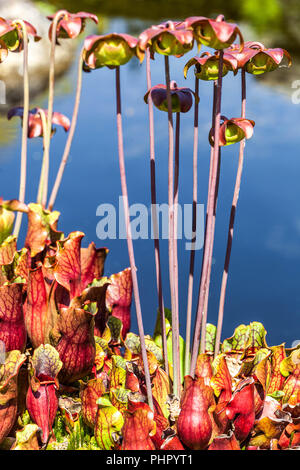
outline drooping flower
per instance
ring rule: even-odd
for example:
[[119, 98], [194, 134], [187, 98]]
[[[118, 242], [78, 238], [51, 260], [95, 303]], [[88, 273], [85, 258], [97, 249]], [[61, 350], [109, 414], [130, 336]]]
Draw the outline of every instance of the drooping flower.
[[[87, 12], [83, 12], [73, 13], [67, 12], [59, 18], [57, 25], [56, 38], [66, 39], [68, 38], [72, 39], [77, 38], [84, 30], [86, 22], [89, 19], [98, 25], [98, 17], [95, 15]], [[57, 14], [53, 14], [46, 17], [52, 22], [49, 29], [49, 37], [51, 41], [52, 35], [53, 25], [53, 21], [56, 15]]]
[[267, 48], [261, 43], [252, 41], [244, 43], [244, 48], [241, 52], [239, 45], [233, 44], [224, 52], [234, 57], [238, 63], [238, 68], [244, 68], [249, 73], [256, 75], [260, 75], [267, 72], [271, 72], [275, 70], [283, 63], [284, 59], [288, 60], [287, 66], [290, 67], [292, 63], [291, 55], [285, 49], [277, 48]]
[[[7, 55], [7, 51], [16, 52], [21, 52], [24, 47], [24, 43], [23, 32], [22, 27], [19, 22], [15, 20], [13, 21], [0, 18], [0, 32], [1, 50], [6, 52], [2, 52], [1, 57], [2, 55], [1, 62]], [[28, 35], [33, 36], [34, 40], [38, 42], [41, 38], [37, 35], [36, 29], [27, 21], [23, 21], [25, 25]]]
[[125, 64], [131, 60], [136, 53], [137, 39], [131, 35], [125, 34], [111, 33], [111, 34], [96, 36], [98, 35], [93, 35], [89, 36], [85, 39], [83, 56], [84, 58], [84, 66], [85, 70], [100, 68], [106, 66], [111, 69]]
[[[255, 125], [254, 121], [242, 118], [236, 118], [228, 119], [224, 117], [220, 127], [219, 144], [221, 146], [226, 146], [237, 143], [245, 139], [250, 139], [253, 134], [253, 129]], [[214, 137], [214, 132], [212, 128], [209, 135], [210, 142], [213, 147]]]
[[[188, 112], [191, 108], [193, 104], [193, 95], [197, 103], [199, 102], [199, 98], [194, 91], [189, 88], [178, 88], [176, 81], [170, 81], [170, 88], [172, 104], [172, 112], [177, 113], [179, 112], [184, 113]], [[167, 89], [166, 85], [160, 84], [153, 87], [149, 90], [144, 97], [144, 101], [148, 104], [148, 98], [150, 94], [154, 105], [160, 110], [163, 111], [168, 112], [167, 97]]]
[[[184, 74], [185, 78], [190, 67], [195, 66], [194, 71], [196, 77], [202, 80], [210, 81], [211, 80], [217, 80], [219, 75], [219, 52], [212, 54], [208, 52], [204, 52], [200, 57], [197, 56], [189, 60], [186, 64], [184, 68]], [[236, 59], [232, 56], [230, 54], [224, 53], [223, 58], [223, 70], [222, 75], [223, 77], [227, 75], [229, 71], [236, 73], [237, 71], [238, 63]]]
[[[35, 108], [29, 111], [28, 132], [28, 138], [42, 137], [44, 134], [43, 125], [40, 108]], [[70, 120], [63, 114], [58, 112], [54, 112], [52, 118], [52, 124], [57, 125], [63, 127], [66, 132], [70, 129]], [[19, 116], [23, 121], [23, 107], [15, 107], [9, 111], [7, 116], [9, 120], [15, 116]], [[43, 110], [45, 115], [47, 119], [47, 110]], [[52, 136], [55, 132], [55, 129], [52, 127]]]
[[243, 37], [239, 28], [236, 24], [225, 22], [223, 15], [219, 15], [215, 20], [204, 17], [188, 17], [183, 23], [187, 27], [192, 28], [195, 38], [198, 43], [218, 50], [222, 50], [230, 46], [235, 40], [237, 36], [240, 38], [241, 50], [243, 47]]
[[32, 419], [42, 430], [42, 441], [47, 443], [58, 408], [58, 398], [57, 394], [58, 384], [57, 377], [62, 365], [58, 353], [51, 345], [47, 344], [38, 347], [34, 352], [31, 363], [32, 367], [32, 374], [30, 385], [28, 389], [26, 400], [26, 405]]
[[147, 47], [149, 46], [152, 57], [157, 53], [168, 56], [173, 55], [177, 57], [180, 57], [193, 48], [194, 39], [192, 30], [180, 22], [167, 21], [158, 25], [151, 26], [140, 34], [137, 49], [137, 54], [141, 61], [143, 60]]

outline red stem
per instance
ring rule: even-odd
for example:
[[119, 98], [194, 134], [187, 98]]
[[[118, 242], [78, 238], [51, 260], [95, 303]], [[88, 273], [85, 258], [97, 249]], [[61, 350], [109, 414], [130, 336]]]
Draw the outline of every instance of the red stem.
[[[194, 337], [194, 341], [191, 362], [191, 375], [194, 376], [200, 341], [200, 328], [202, 333], [201, 338], [201, 352], [205, 352], [205, 347], [206, 319], [204, 316], [206, 294], [207, 296], [209, 293], [209, 268], [213, 252], [214, 236], [214, 216], [218, 176], [219, 158], [219, 136], [221, 109], [222, 77], [223, 63], [223, 51], [220, 51], [219, 66], [219, 73], [216, 96], [216, 109], [214, 123], [214, 139], [213, 158], [208, 198], [207, 209], [206, 239], [204, 249], [202, 273], [200, 283], [199, 296]], [[201, 321], [202, 315], [203, 316], [202, 323]]]
[[[217, 356], [219, 352], [221, 335], [224, 313], [224, 308], [230, 261], [233, 238], [234, 230], [234, 225], [237, 205], [239, 196], [244, 160], [244, 156], [245, 140], [240, 142], [239, 159], [235, 185], [230, 217], [228, 235], [226, 253], [221, 287], [219, 308], [217, 328], [214, 356]], [[245, 71], [243, 68], [241, 72], [242, 76], [242, 106], [241, 117], [245, 119], [246, 109], [246, 82]]]
[[[158, 228], [157, 213], [156, 202], [157, 204], [156, 191], [156, 173], [155, 150], [154, 123], [153, 108], [153, 104], [151, 96], [149, 92], [148, 102], [149, 124], [150, 152], [150, 167], [151, 189], [151, 195], [152, 213], [154, 237], [155, 264], [156, 270], [156, 276], [158, 296], [158, 304], [159, 308], [161, 329], [164, 363], [166, 373], [169, 377], [169, 370], [167, 348], [166, 327], [163, 295], [162, 286], [161, 264], [160, 259], [160, 248]], [[146, 50], [146, 63], [147, 85], [148, 90], [152, 88], [151, 81], [151, 77], [150, 54], [149, 49]]]
[[128, 252], [129, 256], [133, 286], [137, 319], [141, 348], [142, 357], [144, 365], [144, 370], [147, 393], [148, 403], [151, 409], [153, 410], [153, 402], [151, 388], [151, 382], [146, 349], [141, 307], [137, 275], [137, 269], [135, 263], [134, 251], [133, 246], [131, 232], [129, 211], [128, 194], [126, 178], [124, 153], [123, 134], [122, 124], [121, 103], [120, 72], [120, 68], [116, 66], [116, 98], [117, 120], [118, 146], [120, 173], [125, 218], [127, 237]]
[[179, 385], [179, 338], [178, 323], [176, 315], [176, 299], [174, 273], [174, 208], [173, 204], [174, 200], [174, 135], [172, 111], [172, 107], [170, 87], [170, 81], [169, 60], [168, 56], [165, 56], [165, 68], [166, 88], [167, 94], [168, 116], [169, 144], [168, 171], [168, 194], [169, 216], [169, 274], [171, 301], [172, 323], [172, 348], [173, 370], [173, 392], [176, 396], [180, 396]]
[[[192, 224], [192, 237], [193, 235], [192, 243], [196, 243], [197, 208], [197, 200], [198, 186], [197, 182], [198, 174], [198, 137], [199, 131], [198, 127], [199, 115], [199, 104], [195, 98], [194, 113], [194, 131], [193, 154], [193, 201]], [[190, 261], [189, 276], [188, 287], [187, 310], [186, 331], [185, 354], [185, 375], [188, 375], [189, 371], [191, 330], [192, 308], [193, 288], [195, 257], [195, 250], [191, 247]], [[195, 96], [199, 96], [199, 79], [195, 76]]]

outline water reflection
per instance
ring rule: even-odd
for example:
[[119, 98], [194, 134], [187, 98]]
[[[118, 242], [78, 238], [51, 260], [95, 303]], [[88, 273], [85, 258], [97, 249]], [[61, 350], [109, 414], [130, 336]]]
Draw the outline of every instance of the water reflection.
[[[254, 138], [247, 143], [244, 178], [240, 196], [226, 307], [224, 335], [229, 336], [237, 324], [257, 320], [264, 323], [268, 331], [268, 343], [278, 344], [285, 340], [289, 346], [299, 336], [295, 331], [299, 324], [300, 306], [299, 278], [300, 274], [299, 231], [299, 175], [300, 171], [298, 127], [300, 108], [292, 104], [291, 100], [270, 88], [261, 86], [261, 82], [248, 75], [248, 117], [256, 121]], [[61, 190], [58, 196], [56, 208], [62, 212], [60, 226], [67, 233], [78, 228], [86, 233], [85, 245], [96, 238], [96, 208], [101, 203], [108, 202], [117, 205], [121, 193], [116, 143], [114, 77], [112, 70], [103, 69], [84, 76], [83, 93], [77, 132]], [[145, 67], [132, 60], [128, 66], [122, 68], [122, 84], [126, 159], [130, 201], [150, 205], [148, 121], [147, 107], [142, 100], [146, 90]], [[226, 235], [237, 162], [237, 147], [223, 150], [216, 242], [209, 311], [209, 321], [216, 322], [219, 293], [226, 243]], [[156, 315], [155, 277], [152, 240], [142, 240], [135, 243], [146, 332], [152, 332]], [[205, 203], [207, 194], [207, 180], [209, 157], [208, 134], [212, 92], [212, 84], [201, 82], [199, 172], [199, 201]], [[191, 203], [192, 161], [192, 112], [182, 117], [180, 204]], [[167, 202], [167, 125], [165, 113], [155, 111], [158, 201]], [[20, 133], [18, 138], [1, 150], [1, 157], [8, 160], [0, 167], [1, 193], [8, 199], [17, 195]], [[98, 241], [97, 246], [106, 245], [111, 251], [107, 261], [107, 273], [124, 269], [128, 264], [126, 241]], [[37, 157], [42, 147], [38, 139], [29, 143], [29, 159], [30, 177], [26, 200], [35, 200], [41, 161]], [[229, 117], [239, 115], [239, 79], [226, 77], [224, 81], [223, 112]], [[179, 245], [181, 298], [180, 303], [181, 324], [184, 324], [189, 258], [183, 243]], [[53, 182], [65, 141], [64, 133], [59, 131], [53, 140], [50, 187]], [[192, 73], [185, 82], [181, 71], [187, 58], [171, 60], [172, 78], [180, 85], [193, 86]], [[55, 100], [55, 108], [70, 116], [73, 108], [73, 95], [62, 92]], [[163, 284], [166, 292], [165, 301], [169, 306], [168, 281], [167, 243], [162, 241]], [[117, 19], [108, 24], [110, 31], [128, 32], [128, 24], [140, 29], [141, 23]], [[163, 83], [163, 59], [158, 57], [152, 64], [153, 84]], [[65, 77], [73, 87], [76, 74], [76, 63]], [[201, 255], [199, 251], [196, 258], [197, 267], [195, 275], [199, 278]], [[80, 9], [91, 9], [89, 5], [81, 1]], [[46, 105], [45, 97], [41, 97], [42, 105]], [[133, 319], [133, 330], [137, 324]]]

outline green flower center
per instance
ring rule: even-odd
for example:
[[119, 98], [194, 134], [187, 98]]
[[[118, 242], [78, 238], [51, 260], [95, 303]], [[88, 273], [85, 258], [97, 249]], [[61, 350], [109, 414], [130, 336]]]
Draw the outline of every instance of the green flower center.
[[134, 53], [125, 40], [121, 38], [112, 38], [112, 39], [100, 41], [94, 50], [94, 52], [96, 59], [96, 67], [108, 66], [113, 67], [123, 65], [127, 63], [132, 57]]
[[244, 139], [245, 135], [241, 128], [235, 124], [231, 123], [226, 126], [225, 135], [226, 142], [228, 145], [233, 144], [239, 142], [243, 139]]

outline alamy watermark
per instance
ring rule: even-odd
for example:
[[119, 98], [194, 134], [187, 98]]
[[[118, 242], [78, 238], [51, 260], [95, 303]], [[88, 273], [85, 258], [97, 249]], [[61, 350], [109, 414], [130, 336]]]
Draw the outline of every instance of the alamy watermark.
[[[136, 203], [129, 206], [130, 225], [131, 235], [133, 240], [141, 239], [145, 240], [150, 239], [169, 239], [169, 208], [168, 204], [156, 204], [149, 207], [140, 203]], [[193, 208], [192, 204], [177, 205], [170, 208], [173, 215], [177, 212], [177, 231], [176, 238], [179, 240], [186, 239], [185, 250], [199, 250], [203, 248], [204, 238], [204, 204], [197, 204], [196, 209], [196, 226], [194, 231], [192, 230]], [[97, 224], [96, 231], [97, 237], [101, 240], [112, 239], [127, 239], [124, 208], [122, 195], [120, 195], [118, 209], [112, 204], [101, 204], [97, 207], [96, 216], [101, 218]]]
[[300, 80], [294, 80], [291, 85], [291, 87], [294, 91], [292, 92], [291, 99], [293, 104], [298, 105], [300, 104]]

